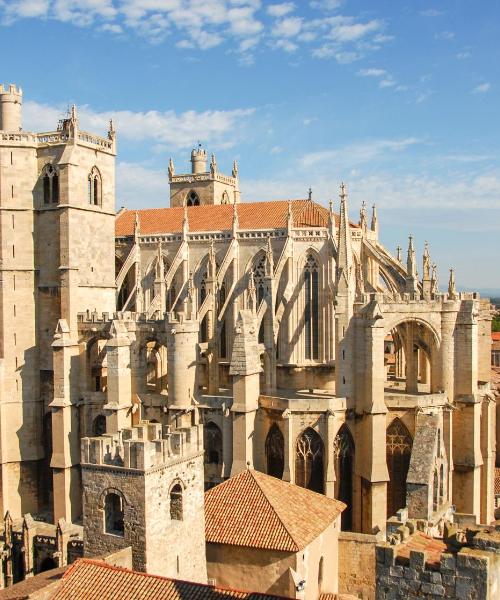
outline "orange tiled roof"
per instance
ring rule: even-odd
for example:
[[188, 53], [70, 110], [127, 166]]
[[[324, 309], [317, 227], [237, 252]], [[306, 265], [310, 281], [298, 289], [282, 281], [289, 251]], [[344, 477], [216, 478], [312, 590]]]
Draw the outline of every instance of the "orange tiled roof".
[[206, 492], [205, 499], [206, 542], [292, 552], [296, 552], [304, 548], [332, 523], [345, 508], [345, 504], [339, 501], [291, 484], [254, 470], [248, 469]]
[[[133, 235], [136, 214], [138, 214], [141, 234], [173, 233], [182, 231], [184, 212], [182, 206], [173, 208], [157, 208], [138, 210], [125, 210], [117, 216], [115, 229], [116, 237]], [[282, 228], [286, 227], [289, 201], [280, 201], [241, 203], [237, 205], [239, 228], [244, 230], [257, 229]], [[224, 231], [231, 230], [233, 219], [233, 205], [203, 205], [188, 208], [189, 231], [193, 232], [214, 231]], [[328, 227], [329, 211], [324, 207], [314, 202], [306, 200], [291, 200], [294, 226]], [[335, 215], [337, 223], [339, 217]], [[352, 223], [351, 227], [358, 227]]]
[[10, 587], [0, 590], [0, 600], [24, 600], [33, 596], [38, 592], [44, 591], [48, 588], [56, 585], [63, 576], [68, 567], [67, 566], [49, 570], [28, 578]]
[[92, 599], [105, 600], [226, 600], [232, 599], [251, 600], [269, 600], [279, 598], [273, 595], [239, 591], [161, 577], [112, 566], [97, 560], [79, 559], [69, 567], [54, 595], [50, 596], [52, 600], [88, 600]]
[[433, 538], [418, 531], [411, 535], [407, 542], [405, 542], [397, 552], [397, 558], [399, 562], [408, 563], [411, 551], [426, 551], [426, 565], [432, 568], [439, 568], [441, 555], [447, 551], [447, 546], [442, 540]]
[[500, 341], [500, 332], [493, 332], [492, 331], [491, 336], [492, 341]]

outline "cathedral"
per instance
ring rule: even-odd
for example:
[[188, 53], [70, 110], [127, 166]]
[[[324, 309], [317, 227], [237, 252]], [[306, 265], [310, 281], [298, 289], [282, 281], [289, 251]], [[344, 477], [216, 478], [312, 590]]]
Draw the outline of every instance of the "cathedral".
[[[443, 521], [458, 513], [486, 525], [494, 519], [495, 407], [490, 389], [491, 304], [476, 293], [458, 293], [452, 269], [445, 293], [440, 287], [427, 243], [419, 259], [411, 236], [404, 257], [400, 247], [394, 255], [379, 242], [379, 223], [375, 205], [368, 213], [364, 201], [355, 220], [346, 184], [340, 184], [339, 199], [327, 207], [309, 198], [248, 203], [241, 201], [237, 162], [227, 176], [200, 145], [191, 152], [190, 168], [178, 173], [172, 159], [168, 166], [170, 193], [164, 208], [115, 211], [116, 134], [112, 122], [105, 138], [80, 130], [76, 108], [50, 133], [25, 132], [21, 127], [22, 91], [0, 88], [0, 511], [14, 521], [29, 513], [49, 523], [83, 524], [83, 543], [92, 556], [131, 544], [136, 569], [206, 582], [206, 565], [193, 559], [204, 544], [203, 493], [249, 468], [341, 501], [346, 507], [341, 516], [342, 531], [384, 535], [403, 514], [422, 523], [425, 530], [439, 535]], [[168, 500], [171, 521], [183, 521], [172, 529], [158, 516]]]

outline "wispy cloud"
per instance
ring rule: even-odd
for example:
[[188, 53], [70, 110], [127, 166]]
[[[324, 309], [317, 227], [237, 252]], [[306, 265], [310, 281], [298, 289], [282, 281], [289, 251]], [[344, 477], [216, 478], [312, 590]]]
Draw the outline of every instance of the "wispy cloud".
[[436, 17], [444, 15], [443, 11], [438, 10], [434, 8], [431, 8], [420, 11], [420, 15], [426, 17]]
[[250, 64], [263, 43], [289, 53], [302, 47], [314, 57], [334, 60], [343, 64], [356, 60], [392, 38], [385, 33], [386, 23], [381, 19], [362, 16], [336, 14], [342, 3], [337, 0], [320, 0], [309, 3], [312, 11], [297, 12], [304, 7], [299, 3], [288, 1], [268, 4], [259, 0], [21, 0], [7, 2], [0, 1], [0, 24], [9, 25], [21, 19], [34, 18], [58, 21], [80, 27], [94, 27], [95, 31], [115, 35], [134, 32], [156, 45], [167, 41], [178, 48], [187, 50], [200, 49], [206, 51], [225, 45], [232, 52], [238, 54], [241, 63]]
[[[79, 119], [83, 129], [106, 132], [110, 119], [114, 120], [119, 138], [138, 141], [151, 140], [162, 145], [166, 148], [188, 148], [198, 140], [215, 144], [221, 147], [233, 146], [239, 138], [249, 118], [254, 112], [254, 108], [236, 109], [227, 111], [211, 110], [201, 112], [189, 111], [178, 113], [170, 110], [162, 112], [158, 111], [136, 112], [124, 110], [97, 112], [87, 105], [79, 108]], [[44, 105], [28, 100], [23, 107], [25, 130], [46, 131], [54, 130], [58, 121], [65, 114], [65, 107]]]
[[444, 30], [435, 34], [435, 39], [440, 40], [448, 41], [452, 40], [455, 36], [454, 32], [448, 30]]
[[349, 145], [339, 148], [316, 152], [305, 154], [300, 160], [301, 166], [307, 168], [326, 162], [333, 162], [345, 166], [354, 166], [391, 153], [404, 151], [407, 148], [420, 142], [418, 138], [411, 137], [402, 139], [390, 139], [372, 140], [362, 143], [358, 143]]
[[485, 82], [481, 84], [480, 84], [473, 89], [473, 93], [476, 94], [483, 94], [488, 92], [491, 88], [491, 84], [489, 82]]

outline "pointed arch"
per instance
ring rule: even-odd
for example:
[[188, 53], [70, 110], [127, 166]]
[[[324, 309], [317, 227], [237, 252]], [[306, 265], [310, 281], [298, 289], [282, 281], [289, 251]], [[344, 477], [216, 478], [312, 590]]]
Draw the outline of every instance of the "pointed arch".
[[295, 453], [295, 483], [298, 485], [319, 493], [324, 493], [324, 444], [319, 434], [313, 429], [308, 426], [297, 439]]
[[315, 360], [319, 359], [319, 262], [315, 252], [308, 251], [304, 264], [304, 332], [305, 358], [308, 360]]
[[267, 435], [265, 443], [265, 448], [267, 468], [267, 474], [280, 479], [282, 478], [284, 469], [284, 437], [280, 429], [276, 423], [273, 423]]
[[387, 488], [387, 518], [391, 517], [400, 509], [406, 507], [406, 481], [410, 462], [413, 440], [408, 430], [399, 418], [395, 418], [388, 427], [386, 433], [386, 457], [389, 476], [389, 480]]
[[88, 202], [90, 205], [99, 206], [102, 204], [102, 179], [101, 174], [98, 168], [95, 165], [91, 170], [88, 176]]
[[223, 460], [223, 441], [221, 429], [212, 421], [210, 421], [204, 425], [204, 446], [205, 480], [211, 480], [215, 479], [220, 480], [222, 476]]
[[54, 165], [49, 163], [44, 166], [41, 173], [43, 192], [43, 205], [54, 204], [59, 204], [59, 173], [57, 167]]
[[334, 442], [334, 462], [336, 478], [335, 487], [335, 497], [345, 503], [348, 507], [343, 511], [341, 519], [342, 530], [347, 531], [352, 530], [353, 522], [353, 494], [354, 476], [355, 454], [355, 447], [353, 438], [346, 424], [343, 424], [336, 435]]
[[189, 207], [195, 206], [199, 206], [200, 204], [200, 199], [198, 195], [194, 190], [190, 190], [187, 195], [185, 201], [185, 205]]

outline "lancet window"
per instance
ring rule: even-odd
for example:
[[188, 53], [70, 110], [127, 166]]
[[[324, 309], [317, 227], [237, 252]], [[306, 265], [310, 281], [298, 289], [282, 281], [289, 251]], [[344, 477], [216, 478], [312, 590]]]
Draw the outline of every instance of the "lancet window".
[[193, 206], [198, 206], [200, 205], [200, 201], [199, 197], [196, 192], [192, 190], [188, 194], [186, 200], [186, 204], [188, 207]]
[[305, 340], [305, 358], [311, 360], [317, 360], [319, 357], [319, 298], [318, 281], [319, 269], [317, 261], [311, 253], [307, 258], [304, 270], [304, 318]]
[[122, 497], [115, 493], [110, 492], [106, 495], [104, 507], [105, 517], [105, 532], [110, 534], [124, 536], [124, 518], [123, 501]]
[[44, 169], [42, 178], [43, 184], [43, 198], [44, 204], [57, 204], [59, 201], [59, 176], [57, 171], [54, 166], [49, 164]]
[[296, 444], [295, 469], [295, 483], [298, 485], [320, 493], [324, 493], [324, 449], [322, 440], [318, 433], [311, 428], [307, 428], [299, 437]]
[[170, 514], [171, 520], [183, 520], [183, 493], [182, 488], [180, 484], [175, 484], [172, 488], [170, 492]]
[[354, 455], [355, 451], [354, 442], [347, 426], [343, 425], [337, 434], [334, 441], [334, 460], [336, 479], [335, 488], [335, 497], [345, 503], [348, 506], [342, 514], [342, 530], [352, 530], [352, 515], [353, 493], [354, 471]]
[[284, 468], [284, 436], [275, 422], [271, 427], [266, 438], [265, 447], [267, 467], [267, 473], [270, 475], [282, 479]]
[[387, 516], [391, 517], [400, 509], [406, 506], [406, 482], [410, 461], [412, 446], [412, 439], [407, 429], [401, 421], [397, 418], [387, 427], [386, 440], [386, 454], [389, 479], [387, 494]]
[[101, 176], [98, 169], [94, 166], [88, 176], [88, 204], [97, 206], [101, 205], [102, 199], [102, 183]]

